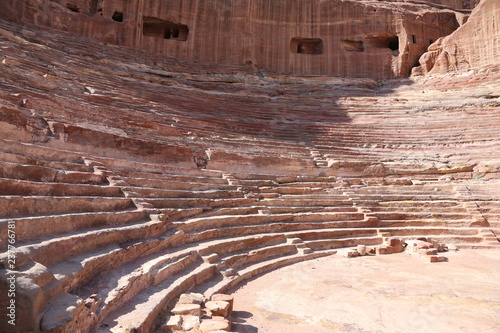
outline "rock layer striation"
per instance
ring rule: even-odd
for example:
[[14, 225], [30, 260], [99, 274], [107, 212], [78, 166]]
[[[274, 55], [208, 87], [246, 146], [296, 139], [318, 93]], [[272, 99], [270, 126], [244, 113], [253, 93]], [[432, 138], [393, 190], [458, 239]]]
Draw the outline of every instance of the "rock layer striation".
[[458, 1], [375, 1], [303, 0], [278, 0], [271, 2], [263, 0], [201, 0], [147, 1], [29, 0], [3, 3], [0, 17], [20, 23], [54, 28], [99, 40], [108, 43], [126, 46], [154, 53], [202, 63], [245, 65], [251, 68], [284, 73], [380, 78], [406, 77], [430, 44], [457, 29], [472, 5]]

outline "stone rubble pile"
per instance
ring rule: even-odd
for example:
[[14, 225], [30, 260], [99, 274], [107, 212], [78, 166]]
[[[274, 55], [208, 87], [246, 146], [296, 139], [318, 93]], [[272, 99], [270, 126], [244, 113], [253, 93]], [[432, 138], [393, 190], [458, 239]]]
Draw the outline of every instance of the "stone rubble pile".
[[432, 242], [425, 238], [419, 238], [417, 239], [405, 240], [406, 247], [405, 248], [406, 252], [412, 255], [418, 255], [422, 257], [430, 262], [442, 262], [447, 261], [447, 258], [442, 256], [438, 255], [438, 252], [443, 252], [448, 251], [448, 246], [444, 244], [440, 244], [436, 242]]
[[162, 331], [176, 333], [186, 332], [199, 333], [206, 333], [229, 332], [231, 328], [231, 316], [233, 309], [233, 297], [225, 294], [215, 294], [210, 297], [210, 300], [206, 300], [202, 294], [196, 293], [185, 293], [180, 296], [179, 299], [171, 311], [172, 315], [169, 316], [166, 321], [161, 327]]
[[346, 248], [337, 250], [337, 254], [348, 258], [367, 255], [380, 255], [398, 253], [405, 251], [411, 255], [418, 255], [430, 262], [442, 262], [447, 261], [446, 257], [438, 255], [438, 252], [457, 251], [458, 249], [456, 246], [451, 244], [447, 245], [423, 237], [415, 239], [403, 240], [397, 238], [391, 237], [390, 233], [386, 232], [382, 232], [378, 235], [383, 237], [383, 242], [381, 245], [373, 246], [359, 245], [355, 248]]
[[362, 256], [370, 254], [378, 254], [376, 255], [390, 254], [402, 252], [404, 251], [404, 246], [401, 240], [397, 238], [391, 237], [390, 233], [386, 232], [380, 232], [379, 236], [383, 237], [383, 243], [379, 245], [373, 246], [359, 245], [355, 248], [349, 248], [338, 250], [336, 254], [346, 257], [351, 257]]

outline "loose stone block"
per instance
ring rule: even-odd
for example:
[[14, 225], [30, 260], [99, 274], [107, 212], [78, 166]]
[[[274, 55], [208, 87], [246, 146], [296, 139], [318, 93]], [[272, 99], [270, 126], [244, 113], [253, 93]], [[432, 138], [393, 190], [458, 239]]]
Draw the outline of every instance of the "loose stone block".
[[182, 325], [183, 319], [180, 315], [175, 315], [167, 318], [166, 322], [161, 326], [161, 329], [166, 331], [171, 330], [180, 330], [182, 329]]
[[350, 249], [341, 249], [337, 251], [337, 255], [341, 255], [341, 256], [350, 258], [353, 257], [358, 256], [359, 254], [356, 250]]
[[206, 256], [203, 256], [203, 261], [212, 264], [218, 262], [220, 259], [219, 255], [214, 253]]
[[173, 314], [178, 315], [186, 315], [201, 316], [201, 306], [198, 304], [177, 304], [172, 311]]
[[437, 249], [419, 249], [418, 253], [425, 255], [437, 255], [438, 251]]
[[228, 332], [230, 331], [230, 325], [229, 321], [225, 320], [204, 319], [201, 323], [199, 329], [202, 333], [206, 333], [216, 331], [218, 330]]
[[390, 254], [388, 248], [389, 247], [385, 245], [381, 245], [381, 246], [376, 247], [376, 254], [379, 255]]
[[429, 261], [429, 262], [433, 263], [431, 262], [438, 262], [438, 256], [434, 255], [431, 255], [427, 256], [427, 257]]
[[367, 253], [366, 246], [364, 245], [358, 245], [356, 249], [358, 253], [362, 256], [363, 256]]
[[401, 245], [401, 240], [396, 238], [388, 238], [388, 245], [392, 246], [397, 247]]
[[201, 321], [199, 316], [186, 315], [188, 316], [183, 316], [182, 329], [182, 330], [187, 331], [191, 330], [197, 326], [200, 325]]
[[228, 268], [224, 270], [221, 270], [221, 274], [225, 277], [231, 277], [237, 275], [237, 272], [232, 268]]
[[303, 248], [298, 249], [299, 253], [302, 254], [308, 254], [313, 252], [313, 250], [307, 247]]
[[228, 315], [230, 306], [229, 302], [223, 301], [208, 301], [210, 302], [206, 302], [205, 306], [207, 310], [209, 310], [213, 317], [214, 316], [220, 316], [224, 317]]
[[438, 252], [444, 252], [448, 251], [448, 247], [444, 244], [439, 244], [437, 248], [438, 248]]
[[290, 244], [297, 244], [302, 243], [302, 240], [299, 238], [291, 238], [287, 240], [287, 243]]
[[179, 299], [178, 304], [202, 304], [204, 300], [204, 298], [203, 294], [197, 293], [184, 293], [186, 294], [181, 294]]
[[429, 249], [430, 248], [434, 248], [434, 245], [432, 243], [428, 242], [421, 242], [416, 245], [420, 248], [425, 248]]
[[232, 313], [233, 310], [234, 298], [233, 296], [225, 294], [215, 294], [211, 296], [211, 301], [224, 301], [229, 303], [229, 308], [228, 312], [231, 313]]

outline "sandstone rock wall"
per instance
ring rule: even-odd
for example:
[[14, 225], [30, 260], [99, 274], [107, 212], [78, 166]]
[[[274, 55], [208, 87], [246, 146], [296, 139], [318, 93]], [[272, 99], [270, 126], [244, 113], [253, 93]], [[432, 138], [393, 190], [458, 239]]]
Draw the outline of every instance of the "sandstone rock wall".
[[429, 47], [429, 51], [422, 56], [420, 60], [423, 72], [439, 73], [483, 67], [499, 65], [500, 51], [500, 1], [496, 0], [483, 0], [473, 12], [469, 19], [465, 24], [452, 34], [439, 40]]
[[434, 7], [421, 3], [346, 1], [330, 0], [326, 1], [286, 0], [267, 1], [263, 0], [210, 0], [206, 1], [190, 0], [159, 1], [91, 0], [26, 0], [28, 1], [2, 4], [2, 17], [22, 23], [32, 23], [39, 26], [48, 26], [100, 40], [104, 42], [132, 47], [176, 58], [208, 63], [246, 65], [265, 70], [284, 73], [381, 78], [404, 77], [409, 75], [411, 69], [428, 46], [438, 38], [449, 34], [459, 26], [455, 12], [445, 7], [463, 9], [463, 1], [429, 1]]

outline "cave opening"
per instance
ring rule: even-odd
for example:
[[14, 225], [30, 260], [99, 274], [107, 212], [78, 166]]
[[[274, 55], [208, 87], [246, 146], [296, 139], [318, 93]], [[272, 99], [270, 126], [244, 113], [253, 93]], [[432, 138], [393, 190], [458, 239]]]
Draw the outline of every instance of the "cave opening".
[[123, 13], [121, 12], [115, 11], [113, 14], [112, 19], [117, 22], [123, 22]]
[[365, 40], [366, 46], [371, 48], [388, 49], [392, 50], [394, 55], [397, 55], [399, 50], [399, 37], [396, 35], [391, 35], [385, 34], [387, 35], [373, 35], [365, 36]]
[[78, 7], [74, 4], [70, 3], [66, 3], [66, 7], [70, 10], [74, 12], [78, 12], [80, 11]]
[[295, 53], [304, 54], [323, 54], [323, 43], [322, 39], [318, 38], [305, 38], [295, 37], [291, 39], [290, 46], [291, 51]]
[[187, 39], [189, 32], [188, 26], [168, 21], [153, 17], [143, 17], [143, 36], [157, 37], [169, 40], [170, 39], [180, 41], [187, 41]]

